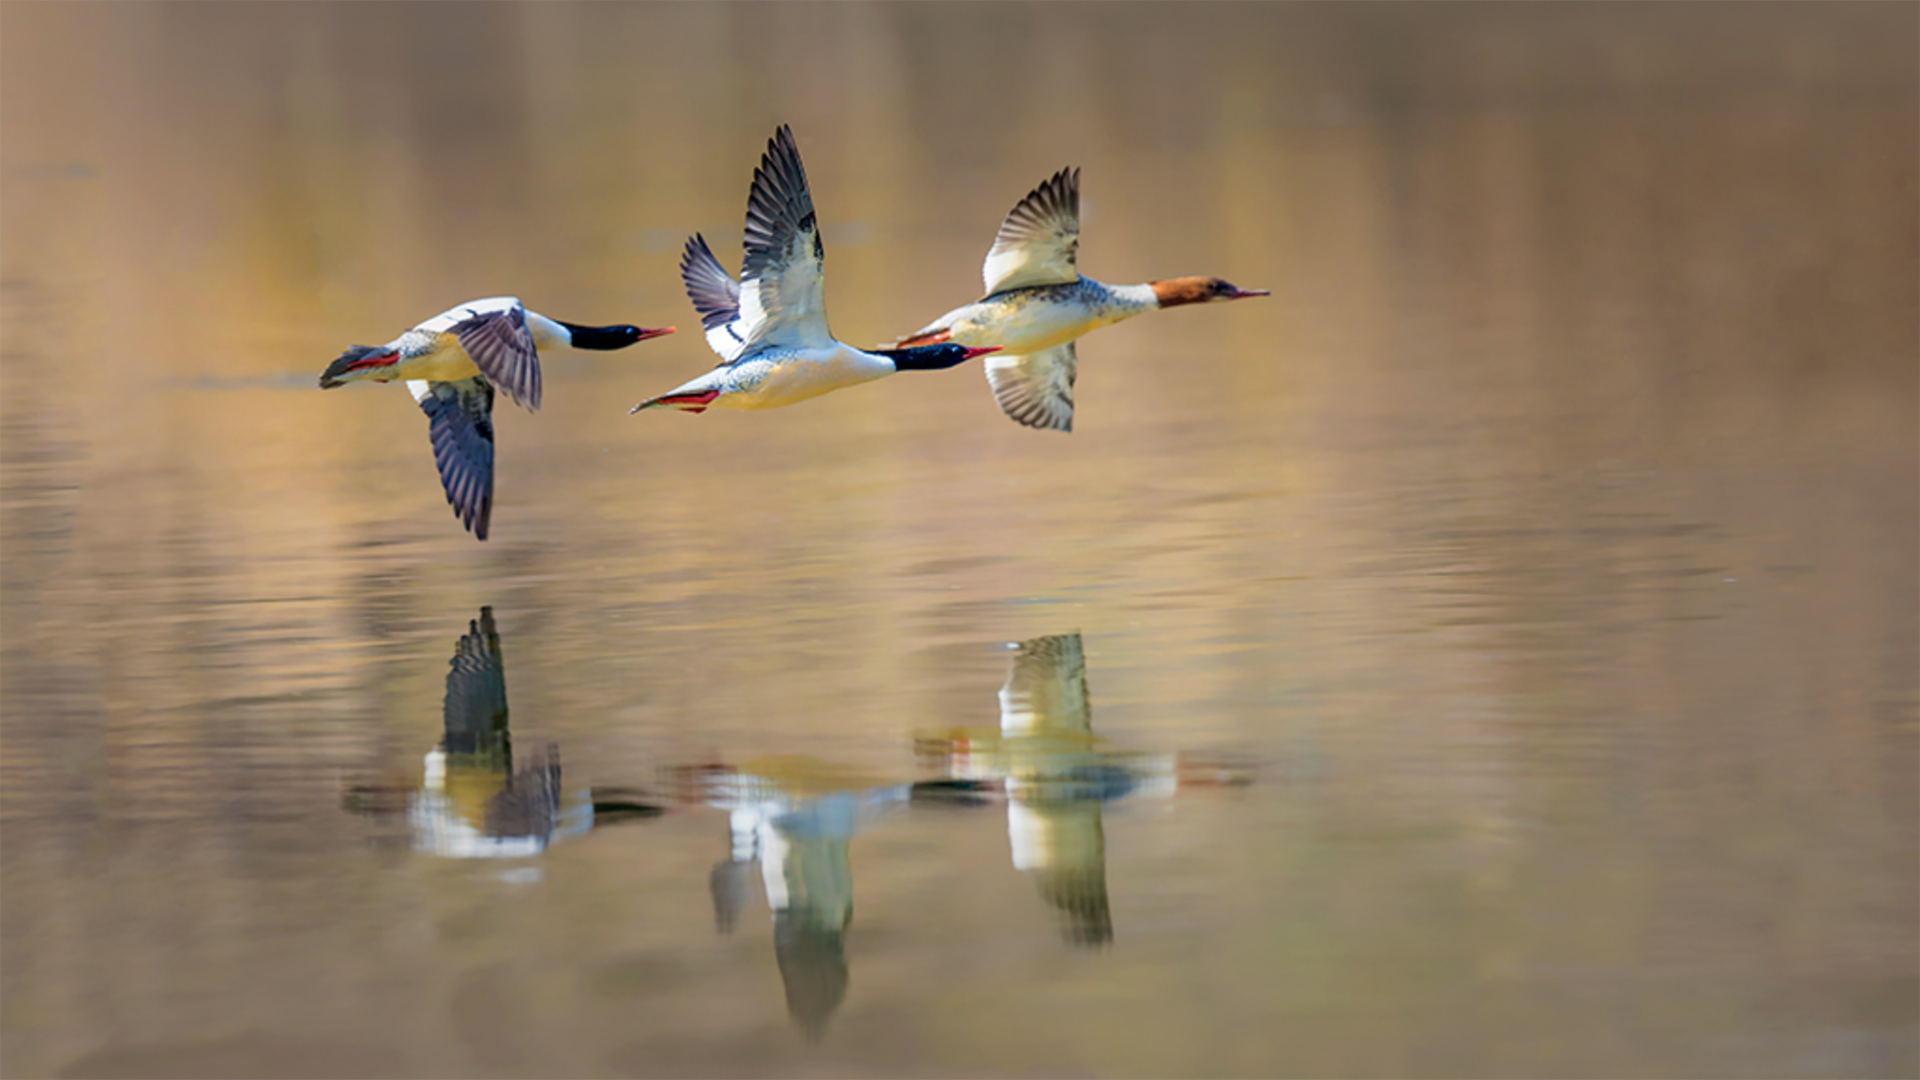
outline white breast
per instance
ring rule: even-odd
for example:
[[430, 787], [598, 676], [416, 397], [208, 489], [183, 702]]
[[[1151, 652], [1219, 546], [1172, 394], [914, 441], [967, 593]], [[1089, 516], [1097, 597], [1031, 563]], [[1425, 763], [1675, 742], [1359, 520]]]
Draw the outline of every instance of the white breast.
[[525, 312], [525, 323], [537, 349], [542, 351], [560, 347], [571, 347], [571, 333], [563, 326], [553, 320], [529, 310]]

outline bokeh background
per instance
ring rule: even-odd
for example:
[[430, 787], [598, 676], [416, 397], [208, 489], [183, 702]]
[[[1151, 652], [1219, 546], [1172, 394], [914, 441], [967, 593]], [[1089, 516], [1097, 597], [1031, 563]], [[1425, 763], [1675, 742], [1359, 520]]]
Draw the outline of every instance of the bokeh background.
[[[8, 1076], [1382, 1075], [1851, 1076], [1920, 1073], [1920, 189], [1920, 10], [1911, 5], [9, 4], [0, 11], [0, 1069]], [[777, 123], [794, 125], [824, 226], [833, 329], [855, 345], [886, 341], [979, 294], [979, 265], [1002, 214], [1056, 168], [1083, 168], [1082, 272], [1111, 283], [1208, 273], [1273, 296], [1145, 317], [1082, 340], [1076, 432], [1061, 437], [1006, 422], [975, 368], [894, 378], [772, 413], [625, 414], [712, 363], [676, 277], [678, 245], [698, 229], [734, 268], [750, 171]], [[476, 544], [444, 507], [419, 412], [398, 387], [314, 388], [328, 359], [468, 299], [503, 293], [571, 322], [677, 323], [681, 333], [619, 353], [549, 355], [540, 414], [501, 404], [494, 538]], [[486, 608], [496, 627], [517, 764], [541, 757], [568, 822], [513, 858], [460, 858], [447, 833], [505, 835], [503, 760], [449, 757], [448, 660]], [[1030, 755], [997, 742], [1014, 641], [1083, 647], [1090, 727]], [[1056, 855], [1078, 859], [1074, 890], [1035, 865], [1006, 769], [1062, 770], [1092, 785], [1054, 791]], [[793, 889], [741, 869], [741, 836], [777, 836]], [[795, 911], [835, 913], [796, 937]]]

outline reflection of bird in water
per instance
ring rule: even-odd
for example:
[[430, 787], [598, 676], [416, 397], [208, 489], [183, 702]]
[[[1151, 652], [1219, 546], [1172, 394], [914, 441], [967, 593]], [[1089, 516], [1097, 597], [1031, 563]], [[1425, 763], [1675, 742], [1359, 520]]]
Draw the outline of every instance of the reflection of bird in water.
[[818, 1038], [844, 997], [850, 980], [844, 940], [852, 919], [853, 884], [849, 853], [850, 839], [882, 815], [913, 800], [914, 784], [880, 785], [869, 778], [804, 757], [770, 757], [747, 762], [737, 768], [710, 766], [678, 770], [678, 787], [685, 798], [729, 811], [730, 849], [728, 860], [716, 865], [710, 877], [716, 925], [721, 933], [731, 933], [752, 897], [753, 869], [756, 865], [773, 915], [775, 950], [791, 1017], [809, 1038]]
[[1031, 875], [1042, 898], [1060, 914], [1062, 936], [1072, 944], [1096, 946], [1111, 942], [1113, 931], [1105, 876], [1104, 803], [1134, 794], [1170, 795], [1181, 787], [1197, 783], [1246, 783], [1246, 769], [1200, 762], [1170, 754], [1145, 754], [1115, 750], [1093, 734], [1081, 636], [1076, 633], [1031, 639], [1018, 644], [1008, 680], [999, 693], [1001, 720], [998, 730], [966, 729], [918, 738], [922, 752], [941, 756], [950, 775], [969, 782], [1002, 782], [1008, 803], [1008, 826], [1013, 866]]
[[861, 351], [834, 339], [828, 327], [823, 296], [823, 246], [805, 172], [791, 130], [782, 125], [770, 141], [750, 188], [741, 279], [737, 284], [720, 265], [701, 235], [688, 240], [681, 264], [683, 283], [702, 318], [709, 344], [723, 361], [718, 367], [632, 409], [672, 408], [696, 414], [710, 408], [761, 409], [780, 407], [906, 370], [941, 370], [994, 350], [953, 343], [901, 349]]
[[1268, 295], [1266, 290], [1242, 289], [1218, 278], [1186, 277], [1134, 285], [1111, 286], [1080, 276], [1077, 270], [1079, 226], [1079, 171], [1063, 169], [1029, 193], [1004, 219], [983, 266], [986, 297], [952, 311], [896, 343], [896, 348], [945, 342], [1001, 346], [1006, 351], [985, 361], [985, 370], [997, 403], [1010, 419], [1033, 428], [1072, 431], [1077, 360], [1075, 339], [1093, 330], [1147, 312], [1186, 304], [1219, 302]]
[[557, 745], [550, 744], [516, 764], [511, 740], [501, 644], [490, 607], [484, 607], [457, 644], [446, 680], [442, 741], [425, 755], [422, 781], [416, 789], [361, 785], [348, 791], [347, 808], [378, 814], [404, 811], [415, 849], [449, 857], [522, 857], [540, 853], [555, 839], [587, 831], [599, 821], [659, 814], [658, 807], [614, 791], [565, 791]]
[[430, 420], [430, 437], [448, 503], [477, 540], [487, 539], [492, 502], [494, 437], [491, 415], [495, 386], [531, 411], [539, 409], [542, 394], [539, 351], [565, 347], [600, 351], [613, 350], [673, 332], [673, 328], [645, 329], [629, 325], [587, 327], [553, 320], [525, 309], [516, 297], [494, 297], [466, 303], [420, 323], [383, 346], [350, 345], [320, 376], [319, 387], [328, 389], [358, 381], [404, 381]]
[[1014, 867], [1031, 874], [1042, 897], [1063, 915], [1063, 934], [1075, 944], [1096, 945], [1111, 941], [1112, 929], [1105, 875], [1105, 847], [1101, 813], [1103, 799], [1123, 795], [1134, 783], [1125, 769], [1108, 768], [1096, 757], [1081, 638], [1075, 634], [1033, 639], [1019, 646], [1007, 682], [1000, 692], [1002, 745], [1013, 748], [1005, 767], [1010, 839]]

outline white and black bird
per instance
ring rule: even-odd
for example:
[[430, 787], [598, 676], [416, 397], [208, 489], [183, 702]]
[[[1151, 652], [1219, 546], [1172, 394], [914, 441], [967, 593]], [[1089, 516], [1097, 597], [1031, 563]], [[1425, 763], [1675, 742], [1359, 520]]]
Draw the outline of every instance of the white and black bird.
[[791, 130], [783, 124], [772, 137], [751, 182], [741, 278], [737, 284], [716, 259], [701, 234], [688, 240], [681, 263], [683, 283], [702, 320], [708, 342], [723, 362], [716, 368], [630, 410], [671, 408], [698, 414], [708, 408], [763, 409], [785, 406], [902, 371], [945, 369], [996, 349], [953, 343], [864, 351], [835, 340], [828, 327], [823, 296], [823, 245], [805, 173]]
[[465, 303], [420, 323], [383, 346], [351, 345], [320, 375], [319, 387], [327, 389], [358, 381], [404, 381], [430, 422], [430, 437], [447, 500], [455, 515], [480, 541], [487, 538], [492, 504], [494, 435], [491, 413], [496, 386], [530, 411], [538, 411], [542, 394], [539, 351], [557, 348], [608, 351], [674, 332], [674, 328], [646, 329], [630, 325], [594, 327], [561, 322], [528, 310], [515, 297], [494, 297]]

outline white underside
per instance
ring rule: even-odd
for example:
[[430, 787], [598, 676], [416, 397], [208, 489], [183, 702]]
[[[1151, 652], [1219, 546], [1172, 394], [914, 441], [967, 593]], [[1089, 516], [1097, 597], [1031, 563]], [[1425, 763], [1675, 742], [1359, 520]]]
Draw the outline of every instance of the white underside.
[[896, 370], [890, 361], [836, 342], [831, 348], [797, 351], [741, 362], [735, 382], [711, 403], [714, 408], [761, 409], [781, 407], [890, 375]]

